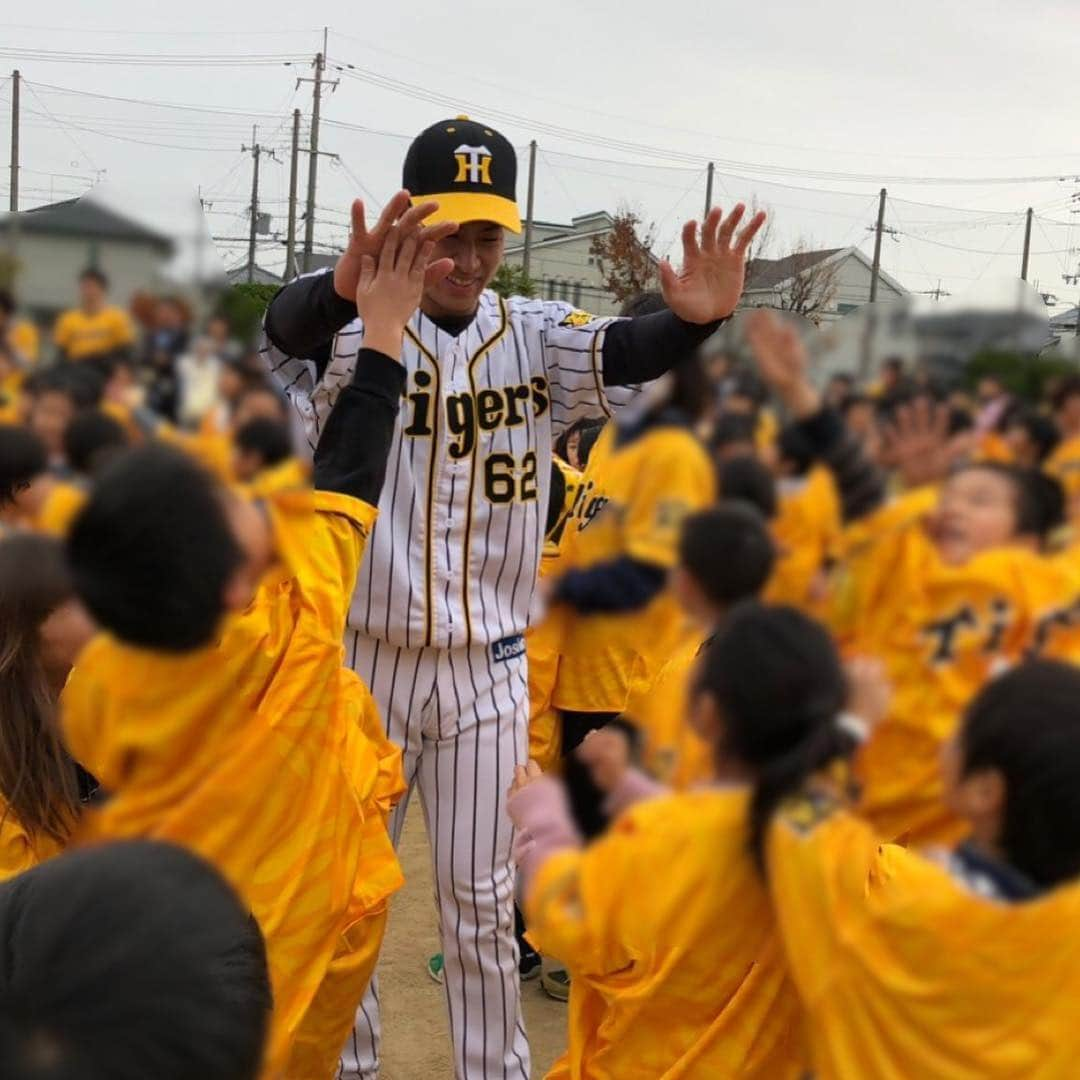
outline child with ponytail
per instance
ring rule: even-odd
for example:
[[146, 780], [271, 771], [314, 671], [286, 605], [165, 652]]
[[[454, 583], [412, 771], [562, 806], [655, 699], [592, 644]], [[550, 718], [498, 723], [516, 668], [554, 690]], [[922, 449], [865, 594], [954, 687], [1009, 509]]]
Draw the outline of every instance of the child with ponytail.
[[848, 688], [829, 634], [797, 610], [748, 603], [733, 609], [703, 654], [689, 685], [689, 721], [714, 750], [716, 779], [712, 785], [676, 794], [664, 793], [610, 756], [590, 755], [594, 780], [608, 792], [611, 809], [623, 808], [603, 838], [583, 850], [559, 782], [531, 764], [518, 770], [509, 808], [515, 824], [527, 924], [536, 947], [566, 963], [571, 979], [568, 1051], [548, 1075], [552, 1078], [603, 1076], [660, 1078], [682, 1076], [794, 1078], [805, 1074], [800, 1015], [782, 959], [761, 868], [764, 829], [780, 800], [849, 752], [854, 741], [839, 721]]
[[965, 823], [966, 837], [957, 847], [921, 853], [879, 841], [872, 827], [819, 787], [783, 802], [768, 832], [767, 859], [769, 885], [792, 976], [807, 1014], [814, 1076], [821, 1080], [906, 1080], [919, 1076], [956, 1080], [1063, 1080], [1076, 1076], [1080, 1044], [1080, 800], [1080, 669], [1056, 661], [1032, 660], [991, 681], [972, 702], [942, 758], [943, 789], [952, 812]]

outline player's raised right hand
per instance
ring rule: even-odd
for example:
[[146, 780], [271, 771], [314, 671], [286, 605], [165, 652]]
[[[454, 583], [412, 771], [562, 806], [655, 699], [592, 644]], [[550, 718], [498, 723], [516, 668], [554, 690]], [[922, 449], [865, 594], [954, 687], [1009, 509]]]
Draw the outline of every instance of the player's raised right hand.
[[374, 227], [368, 231], [364, 203], [359, 199], [354, 200], [351, 207], [352, 226], [349, 244], [338, 260], [334, 272], [334, 289], [343, 299], [354, 300], [359, 282], [363, 257], [368, 256], [377, 261], [391, 227], [397, 227], [402, 240], [412, 234], [419, 234], [421, 244], [427, 240], [435, 244], [457, 231], [457, 223], [445, 222], [427, 228], [423, 223], [439, 207], [436, 201], [427, 201], [411, 207], [409, 192], [402, 190], [395, 194], [388, 202]]
[[435, 244], [431, 239], [423, 239], [422, 230], [414, 229], [404, 236], [399, 226], [393, 225], [388, 229], [377, 257], [367, 253], [362, 254], [355, 294], [357, 310], [364, 323], [364, 346], [396, 358], [400, 353], [405, 325], [419, 306], [426, 276], [438, 281], [453, 269], [453, 260], [445, 258], [433, 260]]

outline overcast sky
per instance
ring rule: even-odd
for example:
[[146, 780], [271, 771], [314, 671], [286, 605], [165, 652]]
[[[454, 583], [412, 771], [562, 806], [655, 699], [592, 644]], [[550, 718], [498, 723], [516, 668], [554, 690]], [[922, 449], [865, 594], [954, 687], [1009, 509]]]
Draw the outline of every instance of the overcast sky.
[[[452, 5], [423, 0], [408, 4], [189, 1], [151, 19], [143, 2], [100, 0], [91, 6], [69, 0], [37, 9], [19, 5], [20, 23], [0, 22], [0, 68], [23, 73], [22, 207], [81, 192], [100, 177], [105, 195], [171, 229], [195, 230], [195, 190], [211, 203], [207, 224], [214, 236], [245, 237], [252, 162], [239, 151], [257, 121], [260, 141], [276, 147], [280, 163], [263, 161], [262, 203], [284, 232], [291, 108], [310, 112], [310, 83], [295, 89], [328, 26], [330, 67], [353, 65], [324, 104], [325, 125], [321, 144], [341, 161], [320, 160], [317, 240], [330, 243], [344, 239], [347, 206], [354, 193], [379, 203], [396, 188], [408, 135], [459, 110], [494, 124], [520, 147], [539, 140], [536, 216], [550, 221], [629, 203], [656, 225], [660, 247], [670, 246], [684, 218], [701, 214], [706, 160], [719, 161], [714, 201], [755, 200], [773, 210], [775, 255], [800, 239], [823, 248], [858, 242], [869, 254], [879, 187], [890, 190], [889, 224], [900, 233], [884, 244], [883, 266], [912, 291], [942, 287], [957, 296], [1019, 271], [1024, 209], [1037, 208], [1030, 278], [1071, 305], [1080, 289], [1061, 280], [1079, 264], [1080, 210], [1080, 113], [1075, 76], [1080, 7], [1074, 0], [911, 0], [906, 5], [831, 1], [774, 4], [553, 0], [526, 9], [464, 0]], [[0, 82], [0, 133], [7, 156], [11, 82]], [[250, 57], [258, 63], [179, 64], [176, 56]], [[226, 266], [243, 261], [243, 246], [220, 245]], [[281, 264], [280, 247], [261, 245], [260, 263]], [[52, 87], [137, 100], [134, 104], [60, 92]], [[45, 51], [111, 56], [45, 59]], [[151, 101], [203, 107], [213, 112], [161, 108]], [[7, 168], [0, 181], [6, 206]], [[523, 204], [525, 160], [518, 189]]]

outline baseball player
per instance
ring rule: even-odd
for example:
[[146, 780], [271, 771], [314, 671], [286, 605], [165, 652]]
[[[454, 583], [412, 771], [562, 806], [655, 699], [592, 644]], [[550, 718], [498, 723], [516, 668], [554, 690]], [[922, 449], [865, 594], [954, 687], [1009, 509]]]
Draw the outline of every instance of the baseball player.
[[[502, 134], [460, 116], [434, 124], [415, 139], [406, 155], [403, 186], [369, 232], [362, 202], [352, 203], [352, 238], [333, 271], [304, 276], [281, 289], [267, 311], [264, 354], [271, 370], [288, 393], [312, 448], [341, 388], [348, 384], [365, 331], [353, 303], [362, 256], [377, 257], [388, 229], [414, 229], [420, 219], [454, 269], [444, 280], [427, 285], [402, 349], [407, 382], [376, 525], [354, 597], [344, 644], [346, 660], [369, 686], [383, 713], [389, 737], [402, 747], [408, 788], [419, 787], [432, 850], [456, 1077], [529, 1077], [529, 1049], [521, 1018], [506, 794], [516, 767], [526, 761], [528, 707], [525, 644], [544, 538], [553, 438], [580, 416], [608, 412], [633, 398], [634, 386], [657, 377], [691, 352], [735, 309], [743, 287], [746, 249], [765, 218], [759, 213], [734, 237], [745, 208], [740, 205], [725, 219], [718, 209], [683, 229], [683, 269], [662, 262], [659, 275], [670, 310], [634, 319], [598, 319], [560, 302], [500, 297], [488, 288], [502, 260], [505, 231], [520, 232], [514, 149]], [[344, 1077], [377, 1076], [380, 1033], [377, 987], [373, 982], [344, 1055]], [[403, 822], [408, 795], [391, 822], [396, 842]]]

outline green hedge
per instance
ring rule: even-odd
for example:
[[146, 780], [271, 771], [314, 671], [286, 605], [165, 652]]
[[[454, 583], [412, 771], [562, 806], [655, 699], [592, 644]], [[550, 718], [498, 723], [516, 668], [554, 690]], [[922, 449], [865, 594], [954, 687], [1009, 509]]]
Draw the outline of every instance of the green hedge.
[[974, 388], [980, 379], [988, 375], [998, 378], [1010, 392], [1028, 401], [1037, 402], [1043, 398], [1046, 385], [1052, 380], [1077, 372], [1076, 366], [1065, 359], [1008, 352], [987, 351], [975, 355], [966, 365], [965, 376], [970, 387]]
[[261, 326], [262, 318], [268, 304], [280, 287], [272, 284], [248, 283], [241, 283], [230, 286], [223, 292], [219, 305], [220, 311], [228, 321], [232, 334], [237, 340], [247, 343], [253, 342]]

